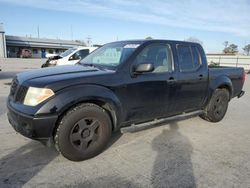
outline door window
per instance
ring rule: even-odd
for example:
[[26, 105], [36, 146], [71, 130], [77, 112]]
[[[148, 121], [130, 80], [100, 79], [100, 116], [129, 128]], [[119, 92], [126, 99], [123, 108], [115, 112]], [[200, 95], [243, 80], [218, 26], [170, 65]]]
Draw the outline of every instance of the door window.
[[199, 52], [197, 48], [198, 47], [192, 46], [191, 49], [192, 47], [192, 52], [193, 60], [194, 68], [196, 68], [200, 66], [201, 64], [201, 57]]
[[89, 53], [89, 49], [82, 49], [84, 50], [80, 50], [76, 52], [71, 56], [69, 60], [80, 60], [87, 56]]
[[89, 53], [89, 49], [84, 49], [79, 51], [80, 59], [82, 59], [86, 57]]
[[196, 70], [201, 64], [201, 60], [200, 55], [197, 48], [193, 46], [182, 45], [178, 45], [177, 49], [180, 71], [189, 71]]
[[142, 50], [136, 58], [135, 63], [136, 64], [141, 64], [148, 63], [153, 64], [154, 68], [154, 73], [171, 72], [173, 68], [172, 65], [172, 56], [171, 49], [169, 45], [161, 44], [154, 44], [146, 47]]
[[80, 60], [81, 57], [79, 51], [78, 51], [72, 55], [69, 59], [70, 60]]

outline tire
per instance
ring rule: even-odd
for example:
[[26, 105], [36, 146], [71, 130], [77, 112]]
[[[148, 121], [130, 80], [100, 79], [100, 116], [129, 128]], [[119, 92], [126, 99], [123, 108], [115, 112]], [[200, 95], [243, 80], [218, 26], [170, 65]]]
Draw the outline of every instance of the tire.
[[216, 89], [211, 98], [204, 111], [205, 111], [204, 114], [200, 115], [201, 118], [211, 122], [217, 122], [221, 121], [224, 117], [226, 113], [228, 107], [228, 103], [230, 99], [229, 95], [229, 91], [226, 89]]
[[46, 64], [42, 64], [41, 68], [44, 68], [48, 66]]
[[90, 103], [81, 104], [68, 111], [64, 116], [60, 122], [56, 131], [54, 139], [57, 150], [66, 158], [73, 161], [80, 161], [91, 158], [101, 153], [106, 146], [110, 139], [112, 130], [111, 121], [109, 116], [105, 110], [98, 106]]

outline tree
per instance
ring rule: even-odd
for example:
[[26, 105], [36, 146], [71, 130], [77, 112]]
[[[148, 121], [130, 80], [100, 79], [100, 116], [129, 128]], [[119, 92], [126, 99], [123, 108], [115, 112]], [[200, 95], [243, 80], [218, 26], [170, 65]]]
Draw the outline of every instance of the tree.
[[195, 37], [189, 37], [189, 38], [184, 41], [186, 41], [198, 43], [203, 46], [203, 42], [197, 38]]
[[152, 40], [153, 38], [149, 36], [144, 39], [148, 40]]
[[224, 49], [228, 47], [229, 42], [228, 41], [224, 41], [223, 43], [224, 47]]
[[243, 49], [245, 53], [245, 54], [249, 56], [250, 52], [250, 44], [246, 45], [245, 46]]
[[226, 54], [236, 54], [238, 51], [238, 46], [234, 44], [232, 44], [228, 45], [228, 46], [224, 48], [223, 52]]

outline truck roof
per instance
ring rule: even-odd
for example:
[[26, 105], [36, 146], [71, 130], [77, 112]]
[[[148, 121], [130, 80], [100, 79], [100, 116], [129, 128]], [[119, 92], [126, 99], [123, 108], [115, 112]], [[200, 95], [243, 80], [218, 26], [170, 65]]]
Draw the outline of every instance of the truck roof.
[[132, 40], [125, 40], [112, 42], [110, 43], [121, 42], [126, 42], [130, 43], [133, 42], [143, 44], [143, 43], [147, 43], [162, 42], [174, 43], [183, 44], [187, 44], [200, 45], [199, 43], [186, 41], [171, 40], [165, 39], [136, 39]]

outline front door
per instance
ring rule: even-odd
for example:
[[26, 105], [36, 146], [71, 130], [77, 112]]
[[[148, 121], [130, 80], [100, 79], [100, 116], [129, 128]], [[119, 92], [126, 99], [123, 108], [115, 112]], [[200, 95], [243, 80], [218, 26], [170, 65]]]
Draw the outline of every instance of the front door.
[[173, 104], [174, 104], [175, 92], [174, 82], [172, 82], [175, 76], [173, 65], [173, 61], [171, 48], [169, 44], [161, 43], [155, 43], [147, 46], [139, 53], [133, 62], [131, 66], [135, 66], [139, 64], [150, 63], [154, 65], [154, 72], [144, 73], [138, 74], [136, 75], [132, 73], [132, 75], [126, 89], [127, 90], [126, 95], [128, 103], [127, 105], [128, 113], [127, 120], [131, 120], [137, 122], [141, 122], [154, 119], [154, 118], [165, 117], [171, 112]]

